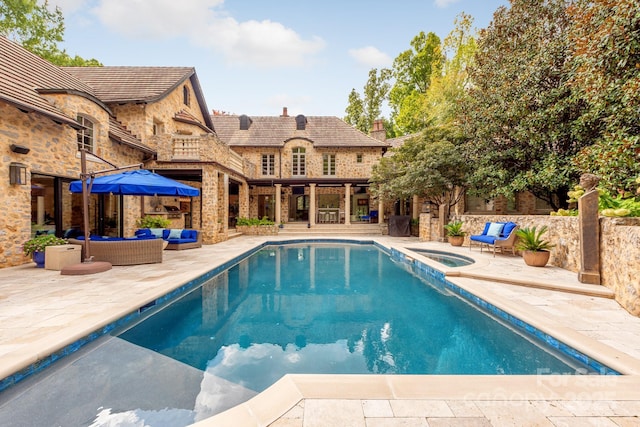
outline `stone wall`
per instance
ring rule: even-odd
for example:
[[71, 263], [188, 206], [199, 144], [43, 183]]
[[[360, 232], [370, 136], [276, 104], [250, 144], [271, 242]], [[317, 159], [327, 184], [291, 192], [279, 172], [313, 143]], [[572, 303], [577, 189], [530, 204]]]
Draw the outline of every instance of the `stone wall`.
[[[614, 218], [600, 217], [600, 266], [601, 284], [613, 290], [617, 302], [633, 315], [640, 316], [640, 224], [640, 218]], [[464, 222], [463, 229], [466, 233], [464, 246], [469, 245], [469, 235], [482, 233], [486, 222], [500, 222], [513, 221], [521, 227], [539, 227], [546, 225], [548, 230], [544, 237], [554, 245], [549, 263], [576, 273], [576, 278], [581, 266], [578, 217], [568, 217], [537, 215], [461, 215], [453, 217]], [[420, 214], [420, 241], [437, 241], [439, 223], [437, 218], [433, 218], [428, 214]]]
[[[26, 113], [0, 101], [0, 172], [5, 179], [0, 179], [0, 192], [4, 206], [3, 213], [0, 217], [0, 267], [19, 265], [30, 261], [22, 252], [22, 244], [31, 237], [32, 201], [31, 186], [33, 173], [69, 182], [80, 178], [80, 158], [77, 146], [77, 134], [75, 129], [67, 125], [58, 124], [47, 118], [35, 113]], [[111, 141], [108, 136], [108, 115], [106, 111], [86, 98], [67, 94], [63, 95], [42, 95], [61, 109], [71, 118], [81, 114], [95, 120], [94, 135], [95, 153], [118, 166], [140, 163], [143, 154]], [[71, 197], [65, 192], [67, 187], [63, 187], [61, 196], [63, 227], [74, 224], [81, 215], [81, 205], [76, 207], [75, 203], [81, 203], [77, 197]], [[27, 169], [27, 185], [9, 185], [9, 167], [12, 162], [25, 164]], [[88, 159], [88, 171], [109, 169], [109, 165], [95, 159]], [[12, 143], [30, 148], [30, 152], [26, 154], [13, 153], [9, 148]], [[140, 208], [125, 200], [125, 218]]]
[[255, 235], [259, 236], [272, 235], [278, 235], [278, 225], [263, 225], [255, 226], [236, 226], [237, 231], [245, 235]]

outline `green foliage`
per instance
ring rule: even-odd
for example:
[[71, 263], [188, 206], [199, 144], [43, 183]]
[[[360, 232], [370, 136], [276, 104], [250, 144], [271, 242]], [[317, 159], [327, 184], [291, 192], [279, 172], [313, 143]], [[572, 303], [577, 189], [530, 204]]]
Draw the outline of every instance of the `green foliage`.
[[[597, 188], [599, 196], [598, 203], [599, 211], [601, 215], [609, 217], [640, 217], [640, 201], [635, 198], [631, 192], [623, 193], [613, 198], [605, 188]], [[573, 190], [568, 192], [569, 199], [568, 203], [577, 203], [579, 198], [585, 194], [584, 190], [580, 185], [576, 185]], [[579, 212], [575, 209], [566, 210], [560, 209], [556, 212], [551, 212], [551, 216], [577, 216]], [[634, 182], [634, 184], [640, 184], [640, 176]]]
[[49, 246], [63, 245], [68, 243], [65, 239], [59, 238], [54, 235], [45, 234], [33, 238], [25, 242], [23, 248], [24, 254], [28, 256], [32, 255], [35, 252], [44, 252], [46, 247]]
[[591, 127], [586, 126], [580, 130], [572, 125], [580, 118], [584, 102], [574, 96], [569, 80], [570, 58], [568, 35], [570, 21], [566, 12], [567, 0], [513, 0], [510, 8], [502, 7], [495, 12], [493, 21], [480, 37], [474, 63], [470, 69], [471, 89], [461, 103], [460, 116], [468, 141], [467, 151], [475, 169], [472, 179], [474, 186], [485, 189], [493, 196], [512, 194], [527, 190], [556, 208], [556, 199], [563, 200], [571, 182], [580, 176], [574, 159], [581, 149], [590, 144]]
[[94, 59], [86, 60], [78, 56], [72, 57], [64, 50], [59, 49], [58, 44], [63, 41], [64, 27], [64, 19], [59, 6], [51, 11], [47, 2], [41, 3], [35, 0], [3, 0], [0, 4], [0, 35], [4, 36], [21, 44], [24, 48], [58, 66], [102, 66], [100, 62]]
[[587, 103], [587, 108], [582, 117], [586, 125], [597, 126], [598, 134], [593, 145], [584, 150], [578, 164], [583, 171], [594, 173], [602, 178], [600, 184], [614, 193], [628, 190], [633, 178], [640, 173], [640, 164], [638, 157], [640, 150], [640, 122], [637, 117], [640, 104], [640, 13], [637, 0], [619, 0], [615, 2], [578, 0], [568, 9], [573, 22], [570, 38], [574, 55], [574, 64], [571, 83]]
[[392, 72], [387, 69], [381, 69], [379, 74], [376, 68], [369, 70], [369, 77], [364, 89], [364, 100], [354, 88], [349, 95], [349, 103], [345, 111], [347, 114], [344, 120], [364, 133], [368, 134], [372, 128], [375, 120], [380, 117], [382, 109], [382, 104], [386, 97], [389, 91], [390, 85], [388, 81]]
[[155, 215], [147, 215], [138, 220], [137, 223], [138, 228], [166, 228], [170, 226], [171, 220]]
[[408, 134], [417, 132], [423, 129], [427, 123], [420, 114], [423, 99], [431, 83], [432, 76], [441, 74], [444, 60], [440, 38], [435, 34], [431, 32], [427, 34], [421, 32], [411, 40], [411, 49], [402, 52], [395, 58], [393, 66], [393, 75], [395, 82], [389, 93], [389, 103], [392, 109], [392, 118], [399, 130], [399, 134]]
[[530, 228], [522, 228], [517, 230], [516, 234], [519, 239], [516, 248], [522, 251], [547, 251], [556, 246], [547, 241], [542, 238], [543, 234], [547, 232], [547, 226], [542, 226], [538, 231], [535, 226]]
[[238, 217], [236, 225], [239, 226], [259, 226], [274, 225], [275, 223], [276, 222], [270, 220], [265, 216], [266, 217], [258, 218], [252, 218]]
[[435, 205], [446, 204], [453, 207], [463, 196], [469, 170], [469, 166], [458, 145], [460, 136], [455, 126], [430, 126], [420, 134], [406, 140], [404, 144], [398, 148], [392, 150], [393, 155], [385, 157], [372, 169], [371, 190], [374, 195], [388, 200], [408, 198], [413, 195], [418, 195], [424, 197], [431, 203]]
[[463, 222], [461, 221], [453, 221], [443, 226], [446, 232], [447, 232], [447, 236], [453, 237], [458, 236], [465, 236], [466, 233], [462, 230]]

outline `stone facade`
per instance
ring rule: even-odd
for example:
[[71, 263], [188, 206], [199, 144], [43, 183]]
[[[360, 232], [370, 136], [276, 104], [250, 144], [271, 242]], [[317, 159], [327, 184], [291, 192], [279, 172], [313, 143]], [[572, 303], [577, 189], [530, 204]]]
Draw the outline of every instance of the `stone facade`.
[[[0, 180], [0, 193], [7, 206], [0, 218], [0, 267], [17, 265], [30, 261], [22, 254], [22, 244], [32, 236], [32, 212], [36, 196], [32, 196], [32, 177], [37, 176], [59, 182], [62, 187], [59, 196], [61, 200], [61, 224], [64, 229], [82, 225], [78, 221], [81, 217], [81, 199], [79, 195], [71, 196], [68, 192], [68, 182], [80, 179], [80, 161], [77, 142], [77, 131], [70, 126], [56, 123], [48, 118], [32, 113], [25, 113], [14, 107], [0, 102], [0, 145], [2, 152], [0, 159], [0, 167], [4, 177], [8, 177], [10, 163], [14, 162], [26, 165], [28, 181], [26, 185], [11, 185], [8, 179]], [[83, 97], [72, 95], [46, 95], [49, 100], [72, 118], [80, 114], [95, 120], [97, 125], [94, 129], [94, 144], [96, 154], [114, 164], [121, 165], [140, 163], [142, 159], [142, 153], [116, 143], [108, 138], [108, 114], [103, 108]], [[89, 171], [108, 169], [108, 165], [94, 158], [90, 158], [87, 166]], [[129, 202], [125, 202], [125, 212], [129, 215], [140, 214], [139, 204]], [[9, 148], [13, 144], [29, 147], [30, 151], [26, 154], [13, 153]], [[56, 188], [46, 188], [46, 193], [40, 197], [51, 199]]]
[[[640, 262], [640, 218], [614, 218], [600, 217], [600, 274], [602, 285], [614, 290], [616, 301], [633, 315], [640, 316]], [[481, 233], [486, 222], [500, 222], [513, 221], [521, 227], [539, 227], [546, 225], [548, 230], [544, 237], [555, 245], [551, 251], [550, 264], [578, 273], [581, 267], [578, 217], [571, 217], [536, 215], [468, 215], [464, 214], [452, 217], [464, 222], [463, 230], [467, 233], [464, 245], [469, 246], [469, 236]], [[439, 220], [423, 213], [420, 217], [420, 240], [425, 241], [437, 240]]]

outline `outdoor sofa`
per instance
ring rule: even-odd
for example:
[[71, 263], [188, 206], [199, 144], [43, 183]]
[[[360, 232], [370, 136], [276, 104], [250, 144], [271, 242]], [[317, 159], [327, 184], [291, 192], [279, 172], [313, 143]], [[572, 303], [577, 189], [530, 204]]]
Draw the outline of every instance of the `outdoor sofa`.
[[202, 239], [200, 230], [188, 229], [156, 229], [144, 228], [136, 231], [135, 234], [139, 237], [147, 237], [154, 236], [160, 238], [168, 243], [166, 247], [167, 250], [179, 250], [197, 248], [202, 247]]
[[483, 230], [482, 234], [470, 236], [470, 242], [469, 247], [471, 248], [474, 242], [480, 245], [481, 253], [484, 246], [493, 249], [493, 256], [499, 249], [502, 254], [504, 250], [509, 249], [515, 256], [515, 248], [517, 237], [516, 232], [520, 226], [513, 222], [487, 222]]
[[[163, 263], [163, 249], [164, 243], [162, 239], [152, 238], [128, 238], [112, 237], [90, 236], [90, 254], [95, 261], [105, 261], [117, 266], [157, 263]], [[70, 244], [80, 244], [83, 248], [83, 252], [82, 259], [85, 259], [84, 248], [84, 237], [67, 239]]]

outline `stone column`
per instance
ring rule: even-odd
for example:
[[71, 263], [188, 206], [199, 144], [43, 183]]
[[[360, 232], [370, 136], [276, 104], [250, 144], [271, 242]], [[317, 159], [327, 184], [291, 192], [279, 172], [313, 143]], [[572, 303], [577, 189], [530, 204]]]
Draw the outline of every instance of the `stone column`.
[[313, 227], [316, 223], [316, 195], [315, 190], [316, 184], [312, 183], [313, 184], [309, 184], [310, 190], [309, 216], [309, 224]]
[[419, 211], [420, 213], [419, 204], [419, 197], [416, 195], [413, 196], [412, 211], [412, 219], [419, 219]]
[[351, 184], [346, 182], [345, 187], [345, 210], [344, 208], [345, 216], [345, 225], [350, 225], [350, 221], [351, 195]]
[[447, 241], [445, 233], [444, 225], [448, 223], [448, 217], [449, 213], [447, 204], [441, 204], [439, 207], [439, 213], [438, 236], [438, 241], [443, 242]]
[[250, 202], [249, 195], [249, 186], [246, 184], [242, 184], [239, 188], [239, 210], [238, 215], [239, 217], [248, 218], [249, 216], [249, 206]]
[[275, 223], [280, 225], [281, 221], [281, 184], [275, 184]]
[[384, 201], [381, 196], [378, 199], [378, 222], [379, 224], [383, 224], [384, 222]]
[[578, 277], [580, 282], [599, 285], [600, 283], [600, 245], [599, 232], [600, 230], [598, 212], [598, 202], [599, 196], [597, 190], [593, 190], [584, 194], [578, 201], [581, 266]]

